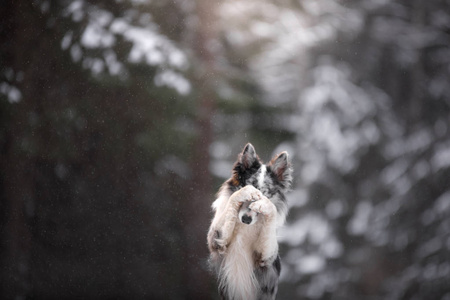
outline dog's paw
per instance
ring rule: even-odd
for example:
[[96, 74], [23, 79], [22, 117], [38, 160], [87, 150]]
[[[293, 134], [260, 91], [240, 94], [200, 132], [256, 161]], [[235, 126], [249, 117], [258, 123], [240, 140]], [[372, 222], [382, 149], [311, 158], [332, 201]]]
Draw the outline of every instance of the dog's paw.
[[267, 260], [260, 260], [259, 262], [259, 266], [262, 268], [266, 267], [270, 265]]
[[254, 202], [249, 205], [249, 207], [251, 210], [264, 215], [267, 216], [273, 215], [276, 211], [276, 207], [275, 206], [270, 200], [266, 199], [263, 200]]
[[213, 252], [217, 252], [221, 254], [225, 253], [227, 248], [226, 245], [226, 241], [223, 237], [221, 231], [217, 230], [213, 231], [212, 230], [208, 236], [208, 243], [211, 251]]
[[277, 256], [276, 254], [265, 257], [260, 253], [256, 252], [254, 254], [254, 258], [256, 265], [262, 268], [272, 265], [275, 260]]
[[247, 185], [238, 191], [239, 195], [239, 198], [238, 196], [237, 201], [241, 203], [249, 201], [251, 202], [260, 200], [264, 197], [260, 191], [253, 186], [251, 185]]
[[259, 262], [259, 266], [262, 268], [272, 265], [275, 259], [274, 257], [269, 257], [265, 259], [261, 259]]
[[221, 239], [214, 239], [213, 246], [216, 251], [220, 254], [224, 254], [226, 252], [227, 248], [225, 241]]

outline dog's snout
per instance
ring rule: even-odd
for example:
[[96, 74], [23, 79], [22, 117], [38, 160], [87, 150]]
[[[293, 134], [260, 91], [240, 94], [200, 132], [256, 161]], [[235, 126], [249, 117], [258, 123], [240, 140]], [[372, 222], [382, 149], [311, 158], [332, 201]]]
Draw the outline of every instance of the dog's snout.
[[242, 218], [242, 222], [246, 224], [250, 224], [252, 222], [252, 218], [251, 217], [247, 215], [243, 215]]

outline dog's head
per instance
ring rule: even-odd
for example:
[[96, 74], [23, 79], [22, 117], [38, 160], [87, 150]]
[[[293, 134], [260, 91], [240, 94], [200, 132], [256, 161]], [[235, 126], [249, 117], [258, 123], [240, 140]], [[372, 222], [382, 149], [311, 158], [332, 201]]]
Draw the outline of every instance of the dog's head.
[[[237, 190], [247, 185], [252, 185], [259, 190], [269, 199], [275, 204], [279, 213], [285, 213], [287, 209], [284, 193], [290, 188], [292, 181], [292, 170], [287, 151], [283, 152], [273, 157], [269, 163], [265, 164], [261, 161], [256, 153], [255, 148], [249, 142], [240, 154], [233, 168], [233, 174], [228, 183], [233, 190]], [[256, 220], [257, 214], [248, 209], [248, 204], [241, 207], [239, 217], [242, 222], [248, 224], [253, 224]]]

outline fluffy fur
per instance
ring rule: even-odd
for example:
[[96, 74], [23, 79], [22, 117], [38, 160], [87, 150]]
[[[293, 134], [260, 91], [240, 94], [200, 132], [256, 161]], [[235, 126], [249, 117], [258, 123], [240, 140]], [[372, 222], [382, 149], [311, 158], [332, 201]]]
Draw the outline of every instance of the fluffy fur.
[[259, 159], [254, 148], [251, 144], [247, 144], [234, 165], [232, 177], [223, 184], [212, 206], [215, 213], [208, 234], [208, 245], [210, 252], [210, 263], [218, 275], [219, 293], [222, 299], [233, 300], [275, 299], [277, 292], [279, 274], [281, 269], [276, 232], [277, 228], [284, 223], [287, 211], [287, 206], [284, 194], [290, 187], [292, 179], [292, 171], [288, 158], [287, 152], [283, 152], [276, 156], [266, 165]]

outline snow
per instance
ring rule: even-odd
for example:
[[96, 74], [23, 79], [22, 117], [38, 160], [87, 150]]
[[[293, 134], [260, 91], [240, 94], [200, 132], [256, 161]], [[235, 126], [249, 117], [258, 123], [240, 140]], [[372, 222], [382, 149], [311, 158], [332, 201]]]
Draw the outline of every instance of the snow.
[[429, 256], [440, 250], [442, 248], [442, 244], [441, 237], [435, 237], [430, 240], [426, 242], [418, 248], [417, 253], [418, 257], [424, 258]]
[[9, 84], [5, 82], [1, 82], [0, 85], [0, 94], [6, 95], [7, 99], [8, 99], [9, 103], [18, 103], [22, 99], [22, 95], [19, 89], [14, 86]]
[[171, 70], [164, 70], [156, 75], [154, 81], [156, 86], [165, 86], [170, 87], [174, 89], [181, 95], [185, 95], [189, 94], [191, 90], [191, 86], [188, 80], [182, 75], [181, 74]]
[[230, 171], [232, 168], [232, 164], [229, 162], [225, 160], [213, 160], [210, 164], [209, 171], [210, 169], [211, 174], [212, 174], [217, 177], [222, 179], [226, 179], [230, 177]]
[[436, 214], [442, 214], [449, 213], [450, 211], [450, 191], [447, 191], [436, 199], [436, 200], [433, 207]]
[[102, 10], [96, 10], [90, 13], [90, 21], [82, 35], [81, 42], [85, 48], [108, 48], [112, 46], [115, 42], [115, 36], [105, 27], [113, 20], [113, 15], [109, 12]]
[[353, 217], [348, 224], [347, 229], [350, 235], [361, 235], [365, 233], [369, 229], [369, 225], [370, 217], [372, 210], [372, 204], [368, 201], [362, 201], [357, 204]]
[[340, 200], [332, 200], [326, 205], [325, 210], [326, 213], [330, 219], [335, 219], [340, 217], [344, 213], [345, 209], [343, 202]]
[[431, 159], [431, 165], [434, 171], [450, 166], [450, 142], [445, 142], [447, 143], [442, 143], [435, 146], [434, 154]]
[[80, 22], [83, 19], [84, 15], [85, 12], [83, 8], [84, 4], [84, 1], [78, 0], [76, 1], [72, 1], [68, 7], [66, 8], [65, 13], [66, 16], [70, 15], [72, 16], [72, 20], [76, 22]]
[[117, 19], [111, 24], [110, 29], [113, 33], [123, 35], [124, 38], [132, 42], [133, 46], [129, 56], [129, 61], [136, 63], [144, 61], [150, 65], [159, 65], [165, 63], [177, 68], [185, 68], [187, 65], [187, 59], [184, 53], [175, 47], [172, 42], [163, 35], [159, 33], [155, 27], [150, 24], [146, 27], [139, 27], [131, 25], [124, 19]]
[[[86, 17], [84, 12], [88, 12], [86, 16], [87, 24], [82, 33], [79, 44], [73, 41], [73, 33], [69, 31], [60, 42], [62, 50], [69, 49], [74, 62], [82, 62], [83, 67], [91, 70], [94, 75], [102, 74], [106, 69], [111, 75], [126, 78], [126, 66], [119, 61], [113, 47], [117, 41], [117, 37], [121, 36], [132, 44], [128, 57], [128, 61], [135, 64], [145, 63], [148, 65], [158, 67], [158, 71], [154, 81], [157, 86], [164, 86], [174, 89], [181, 95], [188, 95], [191, 90], [191, 84], [181, 72], [186, 70], [189, 64], [185, 53], [180, 49], [167, 37], [159, 32], [158, 27], [153, 21], [149, 13], [140, 14], [139, 25], [132, 25], [133, 18], [138, 17], [134, 11], [125, 13], [125, 17], [117, 18], [109, 11], [87, 4], [83, 1], [74, 1], [65, 10], [65, 17], [72, 16], [73, 20], [77, 22]], [[83, 49], [105, 49], [95, 56], [91, 56]]]
[[279, 234], [279, 240], [292, 246], [297, 246], [301, 244], [308, 238], [311, 242], [315, 244], [319, 244], [323, 242], [330, 237], [331, 233], [330, 228], [325, 218], [324, 218], [318, 214], [311, 213], [298, 220], [292, 224], [288, 226], [281, 228]]
[[298, 189], [288, 193], [286, 196], [287, 201], [288, 205], [290, 208], [297, 207], [301, 207], [305, 205], [308, 201], [308, 196], [306, 190]]
[[381, 178], [385, 184], [389, 185], [395, 183], [395, 181], [399, 179], [401, 175], [402, 175], [408, 170], [409, 166], [409, 161], [406, 159], [398, 159], [381, 171]]
[[324, 268], [326, 263], [324, 259], [321, 256], [317, 255], [312, 254], [301, 257], [296, 265], [296, 271], [300, 273], [301, 274], [305, 274], [316, 273], [320, 271]]
[[70, 46], [72, 42], [73, 34], [73, 32], [72, 31], [68, 31], [64, 36], [61, 42], [61, 47], [63, 50], [67, 50]]
[[73, 61], [75, 62], [79, 62], [82, 58], [83, 54], [81, 48], [78, 44], [73, 44], [70, 49], [70, 53]]
[[[215, 141], [210, 145], [209, 149], [209, 153], [211, 156], [212, 157], [217, 159], [227, 157], [231, 154], [232, 150], [230, 146], [226, 143], [222, 141]], [[231, 168], [229, 170], [230, 174], [232, 173], [230, 172]]]

